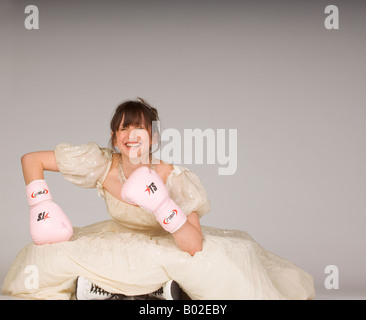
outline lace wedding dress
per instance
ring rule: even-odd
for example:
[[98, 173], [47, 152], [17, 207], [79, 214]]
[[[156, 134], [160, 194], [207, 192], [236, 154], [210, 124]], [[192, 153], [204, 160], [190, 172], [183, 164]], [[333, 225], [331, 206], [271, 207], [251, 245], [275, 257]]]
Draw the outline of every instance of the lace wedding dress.
[[[78, 276], [83, 276], [108, 292], [129, 295], [141, 295], [155, 291], [172, 278], [178, 283], [191, 299], [313, 299], [315, 294], [312, 276], [292, 263], [264, 249], [247, 232], [202, 226], [203, 239], [203, 249], [192, 256], [178, 248], [170, 234], [163, 230], [152, 214], [141, 209], [118, 200], [105, 190], [102, 185], [111, 166], [112, 158], [112, 151], [98, 146], [94, 142], [77, 146], [63, 143], [56, 146], [55, 153], [59, 169], [63, 176], [72, 183], [87, 188], [97, 188], [98, 194], [104, 198], [111, 219], [80, 228], [74, 228], [74, 235], [70, 241], [52, 244], [41, 245], [29, 244], [19, 252], [6, 276], [3, 287], [3, 294], [30, 299], [75, 299], [75, 282]], [[187, 168], [175, 165], [166, 182], [167, 188], [171, 197], [187, 215], [194, 211], [201, 217], [209, 212], [209, 202], [205, 191], [198, 177]], [[29, 283], [30, 272], [26, 272], [28, 266], [34, 266], [38, 274], [33, 283]]]

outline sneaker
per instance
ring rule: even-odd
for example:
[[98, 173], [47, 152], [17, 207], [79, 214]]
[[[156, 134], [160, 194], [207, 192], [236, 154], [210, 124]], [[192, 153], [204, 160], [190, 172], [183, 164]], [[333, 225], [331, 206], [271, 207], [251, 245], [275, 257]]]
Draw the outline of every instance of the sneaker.
[[115, 294], [108, 292], [100, 287], [96, 285], [91, 282], [86, 278], [80, 276], [77, 278], [76, 285], [76, 299], [79, 300], [122, 300], [125, 296], [121, 294]]
[[179, 300], [181, 296], [182, 290], [176, 281], [172, 280], [170, 280], [162, 287], [156, 291], [147, 295], [150, 298], [162, 300]]

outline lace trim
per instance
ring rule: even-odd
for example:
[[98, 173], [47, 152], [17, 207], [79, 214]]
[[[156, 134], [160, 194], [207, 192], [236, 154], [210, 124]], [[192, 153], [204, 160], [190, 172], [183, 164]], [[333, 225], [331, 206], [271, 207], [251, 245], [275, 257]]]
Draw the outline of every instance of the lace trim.
[[104, 199], [106, 198], [103, 185], [98, 181], [96, 185], [97, 192], [98, 196]]

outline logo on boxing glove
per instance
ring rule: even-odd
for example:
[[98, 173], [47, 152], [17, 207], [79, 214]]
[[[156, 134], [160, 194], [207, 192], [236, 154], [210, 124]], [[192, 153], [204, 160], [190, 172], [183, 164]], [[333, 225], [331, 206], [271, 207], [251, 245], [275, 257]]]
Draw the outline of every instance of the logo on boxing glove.
[[37, 198], [37, 196], [42, 195], [48, 194], [48, 190], [44, 188], [43, 190], [40, 190], [32, 193], [31, 196], [33, 198]]
[[155, 190], [156, 192], [157, 190], [157, 188], [155, 184], [154, 183], [153, 181], [149, 186], [147, 185], [146, 184], [146, 188], [145, 192], [148, 192], [149, 196], [151, 191], [154, 195]]
[[45, 223], [46, 219], [51, 218], [47, 215], [49, 215], [49, 212], [46, 213], [44, 212], [40, 213], [39, 213], [37, 218], [37, 222], [40, 221], [41, 221], [43, 220]]
[[165, 224], [170, 224], [176, 217], [178, 213], [177, 210], [174, 209], [169, 216], [166, 217], [163, 222]]

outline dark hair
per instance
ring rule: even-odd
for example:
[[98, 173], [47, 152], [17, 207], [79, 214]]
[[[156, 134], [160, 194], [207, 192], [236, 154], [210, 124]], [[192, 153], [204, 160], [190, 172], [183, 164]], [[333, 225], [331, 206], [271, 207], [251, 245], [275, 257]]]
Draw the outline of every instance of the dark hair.
[[[116, 108], [110, 124], [112, 135], [109, 142], [109, 146], [112, 150], [117, 151], [114, 145], [114, 141], [116, 137], [116, 133], [120, 127], [123, 118], [123, 127], [136, 126], [143, 125], [149, 132], [151, 138], [156, 134], [157, 141], [159, 149], [160, 143], [160, 136], [159, 129], [157, 125], [157, 121], [159, 121], [159, 118], [157, 109], [148, 104], [144, 99], [138, 97], [137, 100], [128, 100], [123, 102]], [[151, 147], [150, 149], [150, 155], [152, 154]]]

